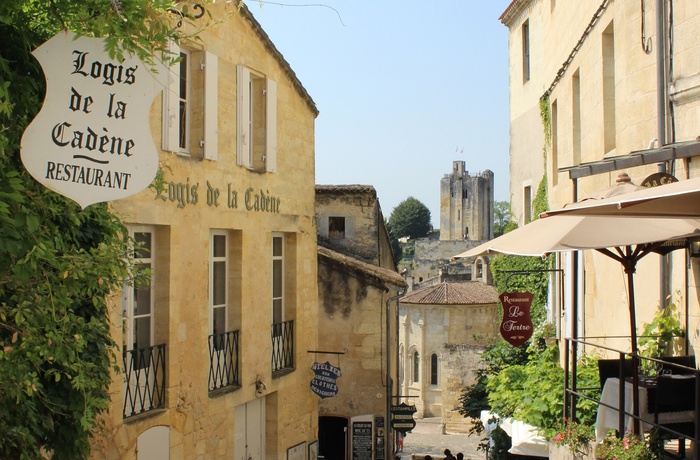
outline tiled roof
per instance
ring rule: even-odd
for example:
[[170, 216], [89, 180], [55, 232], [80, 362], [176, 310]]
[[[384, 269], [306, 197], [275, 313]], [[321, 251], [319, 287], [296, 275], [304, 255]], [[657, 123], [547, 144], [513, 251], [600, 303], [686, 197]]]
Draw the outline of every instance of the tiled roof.
[[370, 194], [376, 197], [376, 190], [373, 186], [369, 185], [360, 185], [356, 184], [346, 185], [320, 185], [316, 184], [316, 194], [344, 194], [351, 193], [355, 194], [359, 193]]
[[318, 255], [320, 260], [322, 258], [328, 261], [339, 265], [345, 268], [373, 278], [379, 281], [383, 284], [389, 284], [404, 289], [407, 285], [406, 281], [399, 273], [371, 264], [366, 263], [322, 246], [318, 246]]
[[442, 305], [462, 305], [493, 304], [499, 301], [497, 292], [494, 286], [483, 283], [479, 281], [470, 281], [458, 283], [442, 283], [415, 290], [408, 293], [400, 299], [400, 303]]

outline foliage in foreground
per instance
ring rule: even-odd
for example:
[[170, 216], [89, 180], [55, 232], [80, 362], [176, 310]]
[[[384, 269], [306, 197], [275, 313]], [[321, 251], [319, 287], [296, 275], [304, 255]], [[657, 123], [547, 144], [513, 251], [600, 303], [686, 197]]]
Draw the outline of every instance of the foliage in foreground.
[[[19, 155], [21, 134], [42, 106], [45, 89], [44, 74], [30, 52], [64, 27], [87, 36], [107, 36], [107, 49], [118, 58], [124, 51], [134, 53], [147, 63], [167, 48], [167, 39], [179, 39], [182, 33], [172, 27], [174, 0], [53, 0], [46, 2], [31, 0], [1, 0], [0, 5], [0, 459], [39, 459], [42, 451], [56, 458], [86, 458], [89, 454], [89, 442], [97, 414], [107, 408], [111, 369], [116, 369], [115, 343], [111, 339], [106, 297], [129, 278], [126, 230], [105, 204], [95, 204], [82, 211], [74, 202], [45, 189], [24, 170]], [[186, 13], [189, 7], [185, 1], [176, 6]]]

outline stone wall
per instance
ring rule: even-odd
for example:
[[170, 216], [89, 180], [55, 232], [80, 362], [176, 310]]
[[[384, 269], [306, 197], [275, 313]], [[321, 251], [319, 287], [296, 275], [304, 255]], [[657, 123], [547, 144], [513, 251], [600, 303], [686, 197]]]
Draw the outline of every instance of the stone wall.
[[438, 277], [441, 269], [446, 271], [450, 274], [467, 274], [471, 273], [471, 267], [464, 261], [454, 261], [450, 260], [456, 255], [477, 246], [484, 241], [447, 241], [425, 238], [415, 240], [406, 244], [413, 245], [414, 251], [414, 255], [409, 264], [400, 264], [399, 271], [406, 269], [406, 276], [412, 276], [417, 283], [433, 278]]
[[448, 432], [467, 432], [471, 426], [471, 421], [459, 413], [459, 399], [464, 388], [476, 382], [476, 370], [481, 367], [481, 355], [487, 347], [480, 345], [450, 344], [444, 344], [441, 366], [443, 395], [442, 400], [442, 419]]

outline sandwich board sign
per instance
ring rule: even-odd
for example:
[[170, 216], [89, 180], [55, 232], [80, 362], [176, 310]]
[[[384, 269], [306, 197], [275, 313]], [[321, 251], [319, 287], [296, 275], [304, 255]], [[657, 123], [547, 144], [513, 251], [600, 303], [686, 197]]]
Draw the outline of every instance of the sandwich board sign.
[[41, 45], [32, 53], [40, 63], [46, 78], [46, 96], [41, 110], [23, 133], [21, 144], [21, 159], [28, 172], [41, 184], [77, 202], [83, 209], [91, 204], [128, 197], [148, 187], [157, 173], [158, 165], [158, 154], [149, 125], [150, 109], [154, 98], [165, 86], [155, 78], [166, 74], [166, 68], [159, 69], [157, 74], [139, 59], [133, 56], [121, 61], [110, 58], [105, 49], [105, 40], [100, 38], [79, 37], [68, 31], [62, 31]]

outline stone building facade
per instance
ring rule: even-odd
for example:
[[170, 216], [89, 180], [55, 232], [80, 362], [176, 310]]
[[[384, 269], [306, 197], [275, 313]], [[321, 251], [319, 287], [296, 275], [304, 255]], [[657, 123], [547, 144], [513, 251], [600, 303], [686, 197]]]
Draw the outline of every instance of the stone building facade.
[[353, 427], [357, 424], [368, 426], [372, 433], [371, 454], [375, 460], [393, 459], [393, 432], [390, 426], [389, 404], [398, 391], [397, 359], [398, 293], [405, 291], [406, 281], [396, 272], [387, 231], [375, 189], [370, 186], [318, 186], [316, 188], [316, 216], [318, 231], [318, 286], [319, 298], [318, 321], [318, 353], [313, 353], [317, 362], [328, 362], [341, 370], [342, 376], [337, 379], [337, 394], [319, 400], [319, 454], [326, 458], [351, 459], [354, 443], [360, 443]]
[[225, 2], [208, 5], [213, 15], [213, 24], [200, 32], [201, 41], [184, 41], [172, 49], [183, 59], [169, 70], [170, 86], [151, 108], [150, 123], [154, 139], [158, 139], [161, 172], [153, 188], [110, 204], [140, 246], [134, 251], [137, 263], [152, 270], [151, 286], [127, 289], [113, 298], [111, 316], [115, 340], [124, 348], [118, 362], [123, 372], [114, 375], [109, 410], [93, 440], [93, 459], [216, 459], [221, 458], [290, 459], [290, 452], [306, 457], [307, 447], [318, 439], [318, 398], [308, 388], [313, 357], [306, 352], [317, 348], [317, 253], [314, 180], [314, 122], [318, 113], [314, 102], [246, 7], [226, 7]]
[[465, 240], [488, 240], [493, 238], [494, 204], [494, 174], [489, 169], [478, 175], [472, 176], [465, 169], [465, 161], [453, 161], [452, 172], [441, 179], [440, 184], [440, 241]]
[[457, 411], [459, 398], [463, 389], [476, 381], [476, 371], [480, 365], [480, 356], [488, 344], [499, 336], [500, 313], [498, 295], [494, 286], [477, 281], [451, 283], [445, 282], [417, 289], [408, 293], [400, 299], [399, 322], [399, 364], [401, 395], [412, 397], [406, 401], [417, 406], [416, 417], [440, 417], [446, 428], [451, 431], [466, 431], [469, 422]]
[[[698, 128], [700, 119], [700, 7], [697, 2], [660, 2], [643, 4], [617, 1], [565, 2], [550, 0], [513, 0], [499, 18], [509, 31], [510, 145], [510, 174], [511, 208], [520, 226], [533, 219], [533, 202], [540, 181], [545, 180], [549, 209], [556, 209], [614, 185], [619, 174], [625, 172], [637, 186], [659, 171], [681, 180], [700, 176]], [[565, 318], [562, 328], [568, 336], [574, 324], [578, 324], [579, 336], [629, 336], [626, 278], [618, 263], [594, 251], [558, 255], [557, 267], [568, 271], [562, 295], [554, 293], [552, 299], [563, 299], [563, 305], [551, 304], [552, 318]], [[670, 300], [680, 307], [691, 355], [696, 353], [700, 337], [694, 328], [700, 318], [698, 287], [698, 262], [683, 251], [673, 251], [666, 260], [651, 254], [639, 262], [635, 273], [637, 324], [650, 323], [658, 309]], [[604, 343], [613, 348], [627, 349], [629, 340], [609, 339]], [[574, 301], [578, 306], [579, 317], [570, 317]]]
[[412, 248], [414, 254], [409, 263], [401, 262], [400, 270], [406, 270], [405, 275], [412, 278], [417, 285], [426, 281], [439, 282], [439, 277], [450, 276], [457, 279], [466, 280], [478, 279], [471, 265], [467, 265], [461, 260], [452, 260], [453, 256], [475, 247], [494, 236], [494, 174], [489, 170], [473, 176], [465, 169], [465, 161], [453, 161], [451, 173], [444, 176], [440, 182], [440, 226], [439, 239], [435, 235], [410, 241], [404, 244], [405, 248]]

